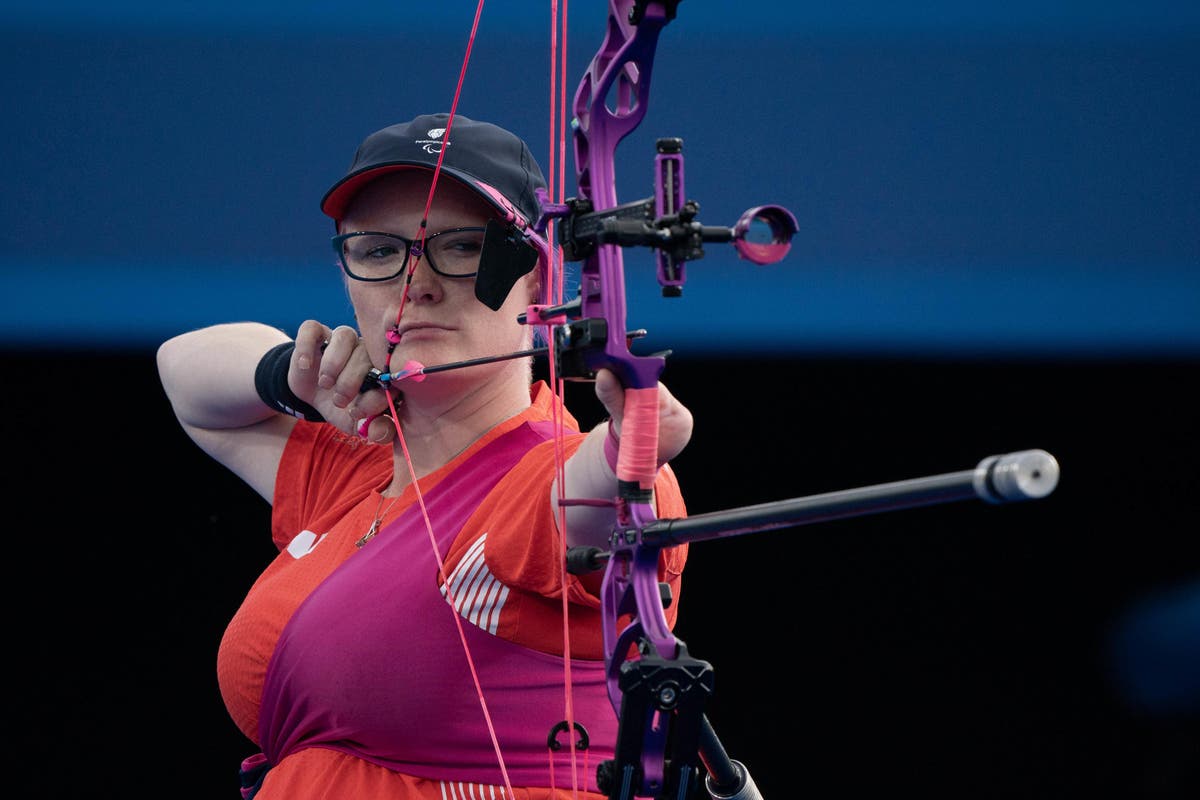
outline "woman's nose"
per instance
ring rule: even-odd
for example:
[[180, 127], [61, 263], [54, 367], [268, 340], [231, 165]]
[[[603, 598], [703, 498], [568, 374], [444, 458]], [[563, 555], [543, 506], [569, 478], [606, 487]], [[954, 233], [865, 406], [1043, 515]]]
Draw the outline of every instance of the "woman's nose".
[[435, 301], [440, 300], [443, 294], [443, 286], [441, 278], [431, 267], [426, 256], [423, 254], [410, 263], [410, 272], [411, 276], [408, 293], [410, 302], [420, 299], [426, 301]]

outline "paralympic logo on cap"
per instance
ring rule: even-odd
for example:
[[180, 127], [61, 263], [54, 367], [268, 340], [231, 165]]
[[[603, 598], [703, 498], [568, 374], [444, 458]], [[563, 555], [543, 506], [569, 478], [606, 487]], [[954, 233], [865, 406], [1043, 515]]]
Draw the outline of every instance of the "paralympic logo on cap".
[[[431, 154], [439, 153], [443, 148], [443, 142], [442, 140], [445, 135], [446, 128], [434, 128], [427, 131], [427, 135], [428, 139], [419, 139], [414, 142], [423, 146], [424, 151]], [[449, 142], [444, 143], [449, 145]]]

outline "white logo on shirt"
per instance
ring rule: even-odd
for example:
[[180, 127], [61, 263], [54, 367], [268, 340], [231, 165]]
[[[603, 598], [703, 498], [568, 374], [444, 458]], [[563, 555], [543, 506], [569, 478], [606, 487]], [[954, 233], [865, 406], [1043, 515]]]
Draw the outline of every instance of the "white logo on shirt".
[[325, 538], [327, 534], [318, 535], [311, 531], [306, 529], [297, 534], [288, 544], [286, 551], [294, 558], [298, 559], [308, 554]]

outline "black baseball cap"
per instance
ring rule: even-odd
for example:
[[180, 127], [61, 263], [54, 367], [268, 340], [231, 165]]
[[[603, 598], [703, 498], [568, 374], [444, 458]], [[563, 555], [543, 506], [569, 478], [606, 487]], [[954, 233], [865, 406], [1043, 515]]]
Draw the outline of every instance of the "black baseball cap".
[[359, 147], [347, 173], [326, 192], [321, 202], [321, 211], [336, 221], [341, 219], [353, 198], [366, 184], [388, 173], [414, 167], [433, 170], [443, 149], [442, 172], [463, 183], [507, 217], [512, 211], [519, 215], [518, 228], [535, 223], [540, 212], [535, 190], [547, 186], [543, 174], [525, 142], [514, 134], [496, 125], [455, 114], [452, 124], [448, 113], [420, 115], [407, 122], [392, 125], [369, 135]]

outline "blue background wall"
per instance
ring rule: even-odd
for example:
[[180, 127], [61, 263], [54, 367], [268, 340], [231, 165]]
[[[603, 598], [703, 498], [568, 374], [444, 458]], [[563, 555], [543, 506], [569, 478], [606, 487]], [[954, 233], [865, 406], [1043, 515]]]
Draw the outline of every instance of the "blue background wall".
[[[662, 36], [647, 121], [622, 146], [618, 174], [622, 201], [650, 194], [653, 138], [674, 134], [685, 139], [687, 189], [709, 224], [732, 224], [743, 209], [767, 201], [790, 207], [801, 223], [792, 256], [774, 268], [753, 268], [719, 247], [691, 268], [683, 302], [660, 302], [648, 255], [630, 256], [631, 320], [680, 351], [867, 352], [1043, 355], [1200, 352], [1200, 142], [1197, 135], [1200, 9], [1187, 2], [1015, 3], [1001, 10], [950, 3], [858, 3], [838, 11], [779, 0], [742, 7], [712, 0], [687, 0]], [[263, 314], [289, 330], [308, 315], [345, 320], [346, 307], [324, 243], [330, 228], [316, 204], [370, 130], [450, 103], [476, 5], [456, 0], [433, 7], [402, 3], [230, 3], [9, 4], [0, 14], [0, 80], [8, 110], [0, 124], [6, 156], [0, 167], [0, 337], [27, 345], [152, 344], [187, 326]], [[548, 4], [495, 0], [485, 6], [459, 111], [516, 128], [547, 164]], [[577, 76], [598, 45], [605, 3], [571, 4], [570, 75]]]

